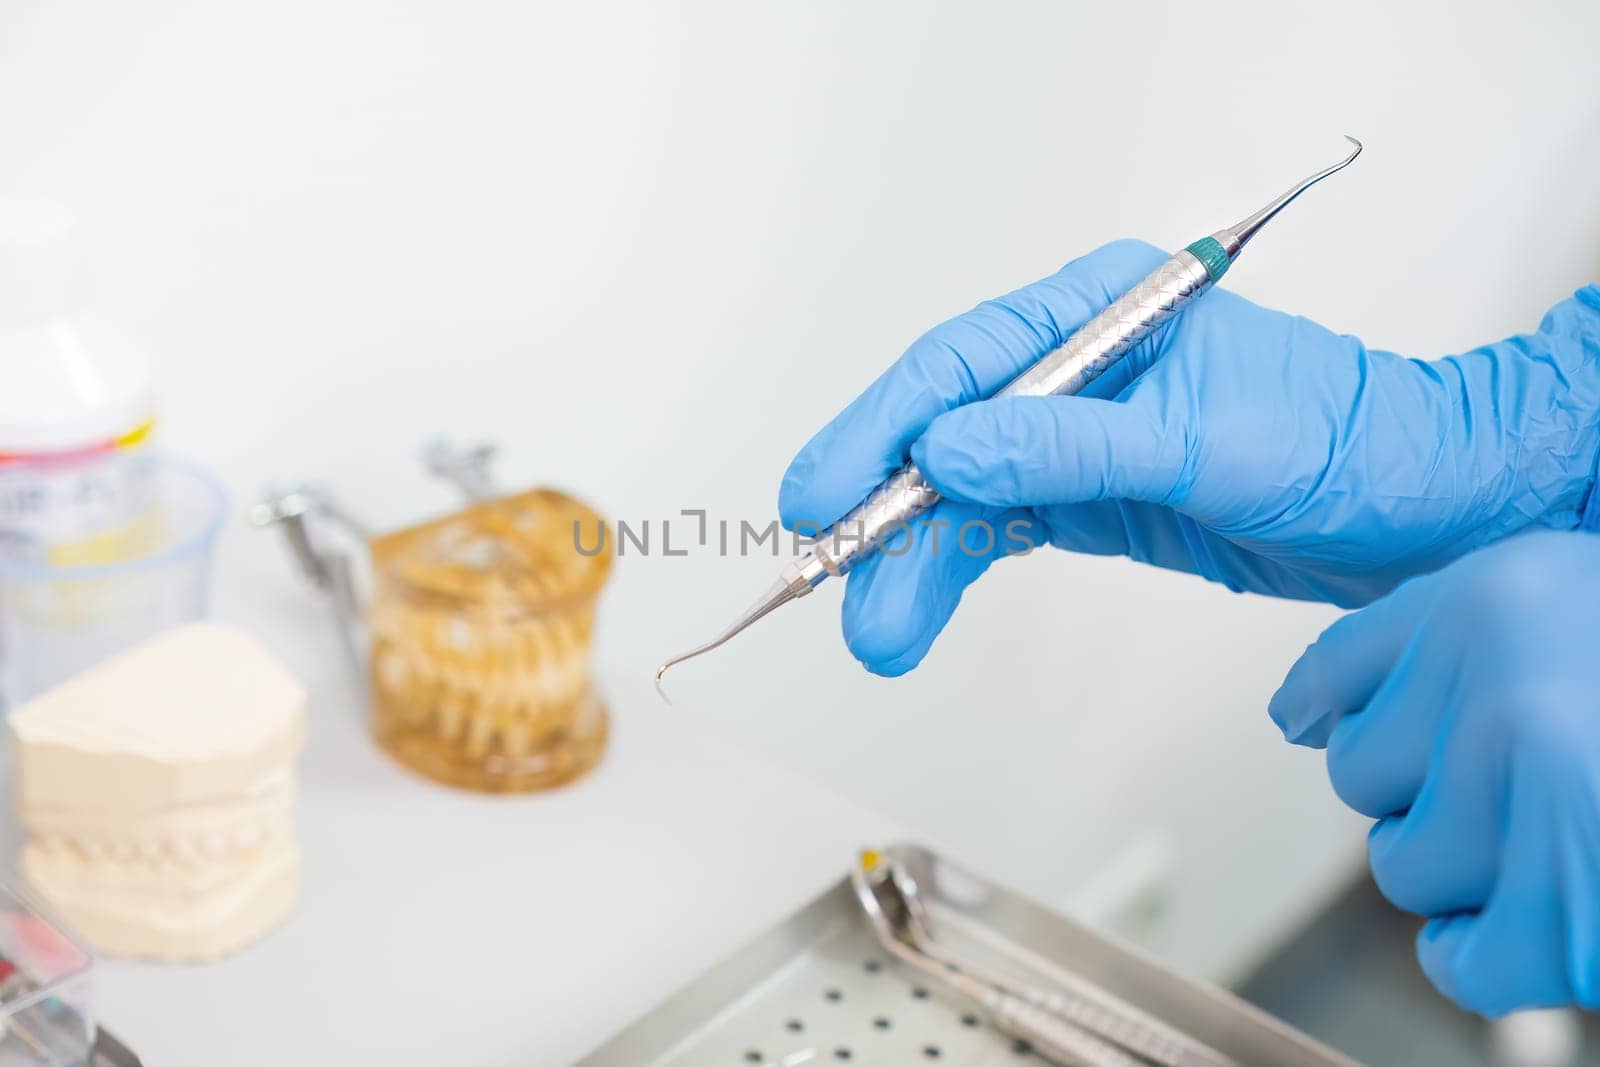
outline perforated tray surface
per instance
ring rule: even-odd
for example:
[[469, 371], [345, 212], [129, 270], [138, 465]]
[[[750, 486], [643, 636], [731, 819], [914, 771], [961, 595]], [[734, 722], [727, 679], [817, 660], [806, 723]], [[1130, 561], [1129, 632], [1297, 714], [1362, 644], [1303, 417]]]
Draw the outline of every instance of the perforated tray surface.
[[[586, 1067], [836, 1067], [840, 1064], [1026, 1067], [1045, 1063], [1029, 1049], [991, 1027], [980, 1011], [885, 954], [876, 941], [846, 880], [690, 984], [582, 1061]], [[973, 875], [925, 850], [904, 846], [892, 850], [916, 876], [942, 941], [976, 961], [997, 966], [1045, 989], [1088, 982], [1246, 1065], [1281, 1067], [1353, 1067], [1351, 1061], [1223, 991], [1182, 978], [1137, 951]]]
[[974, 1065], [1022, 1064], [1029, 1052], [988, 1028], [975, 1009], [944, 999], [941, 992], [919, 982], [882, 954], [864, 927], [840, 925], [751, 992], [747, 1000], [708, 1027], [684, 1048], [660, 1062], [675, 1065], [760, 1065], [926, 1063]]

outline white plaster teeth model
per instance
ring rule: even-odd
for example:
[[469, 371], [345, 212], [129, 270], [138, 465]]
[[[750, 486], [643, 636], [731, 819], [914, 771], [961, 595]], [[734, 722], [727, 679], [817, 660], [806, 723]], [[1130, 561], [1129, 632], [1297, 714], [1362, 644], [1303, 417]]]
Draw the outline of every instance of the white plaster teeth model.
[[285, 917], [298, 893], [298, 852], [292, 833], [295, 758], [305, 738], [305, 690], [246, 633], [227, 625], [202, 623], [180, 627], [103, 663], [12, 711], [9, 721], [19, 820], [32, 835], [20, 860], [24, 877], [82, 937], [102, 953], [174, 960], [202, 959], [224, 954], [254, 939]]

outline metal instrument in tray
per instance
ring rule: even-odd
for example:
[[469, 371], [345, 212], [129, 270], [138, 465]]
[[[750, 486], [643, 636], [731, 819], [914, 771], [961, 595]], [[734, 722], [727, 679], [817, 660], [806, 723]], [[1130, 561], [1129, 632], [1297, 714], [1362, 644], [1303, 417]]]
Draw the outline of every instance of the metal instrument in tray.
[[[989, 1017], [989, 1009], [885, 951], [848, 876], [824, 894], [698, 978], [581, 1061], [585, 1067], [712, 1067], [939, 1064], [966, 1067], [1018, 1067], [1049, 1062], [1036, 1048], [1007, 1034], [1008, 1019]], [[1118, 1018], [1132, 1031], [1164, 1036], [1121, 1062], [1159, 1067], [1170, 1054], [1179, 1062], [1230, 1062], [1246, 1067], [1353, 1067], [1353, 1062], [1221, 989], [1181, 977], [1137, 950], [1109, 938], [919, 847], [897, 846], [880, 855], [915, 881], [926, 924], [937, 932], [942, 957], [963, 962], [959, 971], [1031, 991], [1026, 998], [1035, 1006], [1078, 1005], [1077, 1018]], [[1093, 1060], [1055, 1062], [1091, 1067]]]

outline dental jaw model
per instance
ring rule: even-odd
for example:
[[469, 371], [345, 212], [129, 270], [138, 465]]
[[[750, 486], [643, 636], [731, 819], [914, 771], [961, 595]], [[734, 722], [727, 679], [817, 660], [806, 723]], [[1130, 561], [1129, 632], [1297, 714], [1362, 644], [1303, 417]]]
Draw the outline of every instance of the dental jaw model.
[[349, 657], [370, 698], [372, 737], [386, 753], [411, 770], [440, 783], [481, 792], [520, 793], [555, 788], [588, 773], [604, 755], [610, 716], [590, 677], [591, 642], [599, 597], [613, 562], [605, 522], [591, 507], [552, 488], [504, 494], [489, 473], [493, 445], [460, 447], [440, 438], [422, 454], [430, 474], [456, 485], [467, 505], [443, 517], [380, 535], [320, 489], [307, 486], [269, 496], [249, 513], [254, 526], [280, 528], [301, 573], [329, 596]]
[[601, 517], [580, 502], [554, 490], [534, 490], [478, 502], [449, 516], [374, 539], [370, 544], [375, 589], [366, 614], [372, 631], [369, 668], [375, 739], [398, 761], [421, 774], [450, 785], [487, 792], [526, 792], [557, 786], [585, 774], [602, 756], [608, 732], [608, 715], [590, 680], [589, 665], [596, 601], [612, 563], [610, 552], [584, 553], [578, 544], [601, 544]]
[[292, 835], [293, 759], [303, 743], [305, 691], [245, 633], [231, 627], [203, 622], [171, 630], [76, 677], [11, 712], [10, 727], [18, 818], [31, 835], [20, 860], [24, 878], [72, 928], [101, 953], [175, 960], [214, 958], [253, 940], [287, 915], [298, 890], [298, 851]]

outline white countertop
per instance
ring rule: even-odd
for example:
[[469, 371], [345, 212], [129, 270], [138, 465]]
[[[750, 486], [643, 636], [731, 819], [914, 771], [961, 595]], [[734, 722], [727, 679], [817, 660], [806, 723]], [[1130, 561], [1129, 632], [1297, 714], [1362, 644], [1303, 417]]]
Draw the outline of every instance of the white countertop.
[[302, 897], [287, 924], [231, 958], [207, 965], [179, 966], [107, 961], [99, 967], [95, 993], [100, 1019], [152, 1067], [284, 1065], [567, 1065], [748, 938], [806, 901], [845, 872], [856, 847], [898, 835], [887, 822], [735, 747], [701, 722], [660, 704], [645, 678], [600, 678], [613, 710], [611, 741], [603, 764], [580, 782], [552, 793], [513, 797], [480, 796], [436, 786], [395, 765], [370, 742], [330, 629], [308, 613], [255, 628], [311, 686], [311, 736], [303, 758], [298, 827], [304, 862]]

